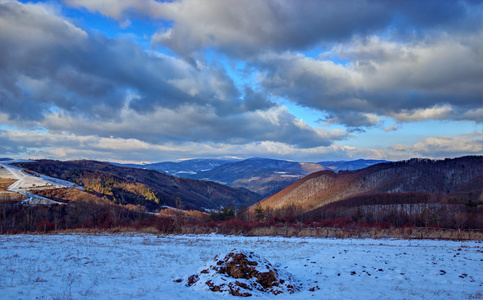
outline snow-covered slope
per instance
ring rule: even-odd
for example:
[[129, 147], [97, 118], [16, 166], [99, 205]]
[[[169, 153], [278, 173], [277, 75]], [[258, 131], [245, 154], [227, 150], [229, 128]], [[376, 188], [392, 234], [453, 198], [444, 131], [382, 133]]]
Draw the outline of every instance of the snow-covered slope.
[[38, 190], [59, 188], [68, 187], [74, 187], [75, 185], [70, 182], [54, 178], [40, 174], [31, 174], [24, 171], [23, 169], [13, 165], [12, 164], [20, 161], [12, 161], [1, 162], [0, 166], [4, 168], [2, 175], [5, 178], [9, 178], [18, 180], [8, 187], [8, 190], [28, 196], [29, 198], [23, 201], [24, 203], [35, 204], [58, 204], [60, 203], [50, 199], [32, 194], [31, 191]]
[[307, 287], [316, 285], [319, 289], [303, 289], [292, 294], [260, 294], [256, 299], [477, 299], [483, 297], [483, 244], [479, 241], [460, 242], [423, 240], [341, 240], [304, 238], [211, 236], [160, 236], [135, 234], [131, 235], [83, 235], [28, 235], [0, 236], [0, 287], [1, 297], [7, 299], [132, 299], [237, 299], [232, 296], [194, 286], [188, 287], [184, 278], [193, 274], [207, 263], [213, 262], [214, 257], [236, 248], [248, 252], [253, 251], [282, 270], [290, 273]]

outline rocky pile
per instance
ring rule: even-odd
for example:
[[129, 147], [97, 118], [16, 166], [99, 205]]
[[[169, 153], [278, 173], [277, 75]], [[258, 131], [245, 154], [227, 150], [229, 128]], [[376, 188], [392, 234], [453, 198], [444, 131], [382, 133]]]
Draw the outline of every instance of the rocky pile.
[[187, 282], [187, 286], [191, 286], [216, 292], [227, 293], [236, 296], [248, 297], [258, 293], [269, 293], [277, 295], [283, 293], [293, 293], [301, 289], [302, 284], [296, 281], [290, 273], [275, 268], [271, 263], [252, 252], [240, 251], [235, 249], [225, 255], [219, 255], [214, 258], [214, 262], [209, 263], [200, 269], [199, 273], [188, 277]]

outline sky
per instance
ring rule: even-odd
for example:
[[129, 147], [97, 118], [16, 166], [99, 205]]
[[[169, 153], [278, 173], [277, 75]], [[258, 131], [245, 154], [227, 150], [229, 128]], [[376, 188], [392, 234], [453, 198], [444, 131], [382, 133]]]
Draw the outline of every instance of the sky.
[[86, 159], [131, 163], [169, 161], [194, 158], [261, 157], [311, 162], [334, 160], [373, 159], [400, 160], [414, 157], [443, 158], [482, 154], [483, 90], [483, 1], [453, 1], [353, 0], [327, 1], [269, 0], [263, 1], [241, 0], [166, 1], [142, 0], [64, 0], [60, 1], [0, 1], [0, 157], [65, 160]]

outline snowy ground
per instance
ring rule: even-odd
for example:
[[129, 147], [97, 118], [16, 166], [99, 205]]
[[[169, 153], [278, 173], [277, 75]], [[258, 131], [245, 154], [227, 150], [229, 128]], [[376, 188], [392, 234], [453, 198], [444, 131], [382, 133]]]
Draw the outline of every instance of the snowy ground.
[[37, 176], [27, 173], [21, 168], [10, 164], [17, 162], [22, 162], [20, 161], [8, 161], [0, 164], [0, 166], [4, 168], [1, 172], [1, 177], [14, 179], [18, 180], [8, 187], [8, 190], [17, 193], [30, 197], [23, 202], [27, 203], [34, 204], [44, 204], [59, 203], [50, 199], [32, 194], [30, 191], [37, 190], [52, 189], [56, 188], [71, 187], [75, 186], [73, 183], [39, 174]]
[[[104, 235], [71, 234], [67, 235], [28, 235], [0, 236], [0, 294], [2, 299], [187, 299], [217, 299], [234, 297], [186, 285], [188, 276], [196, 273], [206, 262], [211, 261], [215, 255], [237, 249], [252, 251], [290, 273], [308, 286], [319, 286], [319, 290], [311, 291], [307, 289], [295, 294], [270, 295], [258, 297], [264, 299], [476, 299], [483, 297], [483, 245], [480, 241], [460, 242], [420, 240], [372, 240], [263, 237], [243, 237], [212, 235], [194, 236], [174, 236], [160, 237], [145, 234], [119, 235]], [[183, 278], [181, 284], [174, 281]]]

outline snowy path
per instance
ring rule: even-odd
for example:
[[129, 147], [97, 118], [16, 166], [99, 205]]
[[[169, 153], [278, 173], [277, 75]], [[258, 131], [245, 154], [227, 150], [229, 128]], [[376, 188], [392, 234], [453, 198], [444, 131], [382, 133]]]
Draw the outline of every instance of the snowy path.
[[0, 166], [5, 169], [2, 174], [7, 178], [15, 179], [18, 180], [7, 188], [11, 192], [19, 193], [28, 197], [24, 202], [32, 204], [60, 204], [59, 202], [43, 197], [32, 194], [28, 191], [42, 189], [49, 189], [75, 186], [73, 183], [66, 181], [42, 175], [35, 176], [27, 173], [17, 166], [10, 165], [10, 161], [7, 163], [1, 163]]
[[[194, 274], [217, 254], [228, 252], [234, 248], [252, 251], [288, 272], [309, 286], [317, 285], [321, 290], [311, 291], [307, 290], [291, 295], [269, 295], [256, 298], [263, 299], [477, 299], [483, 298], [483, 244], [479, 241], [464, 242], [419, 240], [345, 240], [302, 238], [260, 237], [239, 237], [214, 235], [157, 237], [152, 235], [82, 235], [34, 235], [0, 236], [0, 294], [7, 299], [50, 299], [55, 298], [94, 299], [237, 299], [230, 296], [185, 286], [187, 277]], [[182, 283], [173, 282], [177, 279], [184, 279]]]

